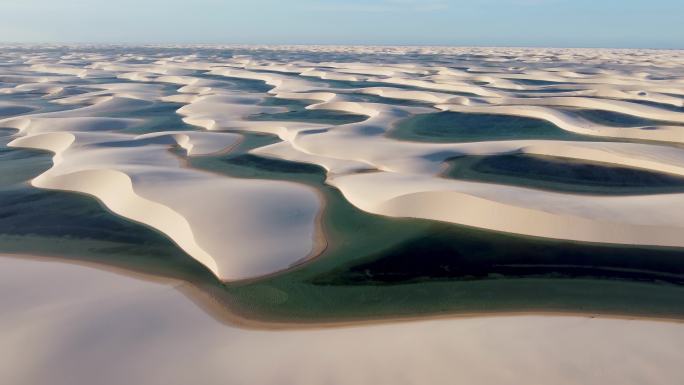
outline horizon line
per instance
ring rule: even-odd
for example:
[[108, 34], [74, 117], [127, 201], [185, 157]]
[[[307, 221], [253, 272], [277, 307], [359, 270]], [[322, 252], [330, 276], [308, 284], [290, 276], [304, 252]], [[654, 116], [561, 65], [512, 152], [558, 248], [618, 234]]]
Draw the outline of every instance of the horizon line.
[[658, 50], [679, 51], [684, 50], [684, 46], [680, 48], [670, 47], [650, 47], [640, 46], [636, 47], [616, 46], [563, 46], [541, 45], [486, 45], [464, 44], [384, 44], [362, 43], [204, 43], [200, 42], [184, 43], [158, 42], [93, 42], [41, 41], [4, 41], [0, 40], [0, 46], [14, 45], [29, 46], [42, 46], [47, 45], [84, 47], [89, 46], [153, 47], [164, 47], [168, 48], [179, 47], [360, 47], [397, 48], [401, 47], [406, 48], [508, 48], [531, 49], [605, 49], [628, 50]]

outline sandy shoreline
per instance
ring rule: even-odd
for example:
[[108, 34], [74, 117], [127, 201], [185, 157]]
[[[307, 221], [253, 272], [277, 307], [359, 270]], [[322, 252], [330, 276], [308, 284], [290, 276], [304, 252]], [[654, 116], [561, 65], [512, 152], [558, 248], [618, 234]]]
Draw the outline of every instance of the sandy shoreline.
[[658, 317], [650, 315], [626, 315], [602, 313], [590, 313], [554, 311], [512, 311], [490, 312], [473, 312], [469, 313], [457, 312], [446, 314], [433, 314], [395, 317], [389, 316], [384, 316], [372, 319], [363, 319], [339, 321], [313, 321], [301, 319], [294, 319], [290, 321], [275, 321], [264, 319], [263, 315], [254, 313], [247, 317], [244, 313], [231, 310], [231, 304], [216, 299], [211, 293], [192, 283], [181, 279], [164, 277], [135, 271], [98, 262], [60, 258], [59, 256], [42, 256], [18, 254], [1, 254], [0, 258], [9, 258], [23, 260], [41, 261], [87, 267], [145, 281], [171, 286], [182, 293], [196, 305], [216, 320], [229, 326], [244, 328], [252, 330], [310, 330], [336, 328], [356, 327], [435, 320], [450, 320], [501, 317], [521, 317], [534, 316], [587, 318], [588, 319], [609, 319], [629, 321], [644, 321], [674, 323], [679, 324], [684, 323], [684, 319], [678, 318]]
[[382, 384], [410, 383], [450, 384], [457, 378], [480, 384], [525, 381], [532, 384], [637, 384], [645, 377], [653, 384], [675, 385], [683, 374], [681, 364], [684, 330], [681, 323], [546, 315], [534, 316], [529, 315], [440, 319], [346, 327], [303, 329], [247, 329], [217, 322], [167, 283], [141, 280], [73, 264], [1, 257], [0, 280], [14, 294], [0, 297], [0, 304], [5, 310], [0, 318], [0, 374], [11, 383], [51, 383], [56, 385], [95, 382], [107, 385], [124, 383], [175, 384], [187, 383], [191, 378], [209, 385], [233, 382], [272, 385], [285, 383]]

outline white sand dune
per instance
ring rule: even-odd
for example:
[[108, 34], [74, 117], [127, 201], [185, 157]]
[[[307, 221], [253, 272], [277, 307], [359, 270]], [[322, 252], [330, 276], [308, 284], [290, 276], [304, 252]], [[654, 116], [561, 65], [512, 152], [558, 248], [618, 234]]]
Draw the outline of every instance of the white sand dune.
[[666, 210], [682, 201], [684, 194], [671, 194], [621, 197], [593, 197], [589, 199], [581, 195], [562, 194], [507, 186], [449, 180], [412, 175], [382, 172], [350, 175], [332, 179], [331, 183], [340, 189], [348, 200], [364, 210], [389, 216], [426, 218], [500, 231], [551, 238], [622, 244], [640, 244], [684, 247], [684, 242], [681, 238], [683, 215], [678, 211]]
[[676, 385], [684, 378], [683, 360], [684, 326], [680, 323], [600, 318], [548, 316], [511, 316], [433, 320], [306, 330], [249, 330], [217, 322], [174, 288], [183, 284], [176, 281], [146, 281], [88, 267], [53, 262], [0, 257], [0, 278], [4, 289], [0, 298], [0, 375], [7, 384], [133, 384], [166, 385], [199, 383], [207, 385], [233, 383], [261, 385], [302, 384], [358, 385], [411, 384], [500, 384], [504, 383], [549, 384], [633, 384]]
[[[242, 139], [240, 132], [276, 134], [281, 142], [251, 150], [251, 154], [319, 165], [327, 171], [327, 183], [336, 186], [351, 203], [366, 211], [387, 216], [424, 218], [519, 234], [580, 241], [681, 247], [684, 218], [680, 209], [684, 194], [613, 196], [579, 195], [488, 183], [465, 182], [441, 177], [446, 161], [457, 156], [525, 153], [606, 163], [684, 177], [684, 150], [674, 144], [684, 143], [684, 86], [683, 55], [680, 51], [629, 51], [495, 48], [337, 47], [280, 47], [282, 58], [263, 58], [258, 51], [269, 47], [239, 48], [248, 53], [229, 57], [187, 55], [147, 58], [143, 55], [85, 54], [58, 58], [47, 55], [27, 55], [0, 72], [8, 81], [2, 95], [18, 97], [34, 91], [51, 104], [60, 105], [60, 112], [30, 113], [0, 121], [0, 126], [19, 129], [14, 145], [55, 151], [55, 167], [33, 180], [35, 186], [80, 191], [96, 196], [114, 212], [162, 231], [224, 280], [250, 278], [281, 270], [319, 251], [315, 238], [320, 235], [315, 221], [324, 203], [310, 187], [287, 182], [231, 178], [181, 167], [182, 157], [168, 152], [171, 147], [182, 147], [185, 156], [199, 156], [228, 150]], [[388, 137], [388, 133], [404, 118], [442, 111], [511, 115], [547, 120], [563, 130], [599, 140], [611, 137], [614, 141], [507, 140], [460, 143], [420, 143]], [[140, 126], [145, 120], [126, 113], [159, 107], [166, 103], [183, 104], [176, 114], [200, 131], [170, 132], [163, 128], [143, 135], [120, 133]], [[286, 113], [289, 108], [272, 102], [279, 99], [303, 101], [308, 111], [326, 110], [362, 115], [362, 122], [334, 125], [285, 118], [281, 121], [256, 119], [269, 114]], [[388, 63], [345, 62], [285, 59], [289, 50], [309, 53], [385, 54]], [[597, 110], [654, 120], [654, 125], [634, 126], [595, 123], [572, 111]], [[425, 60], [405, 62], [405, 55], [467, 55], [450, 66]], [[86, 91], [61, 95], [69, 86], [86, 83]], [[270, 86], [268, 92], [250, 88], [250, 81]], [[147, 206], [158, 214], [147, 216], [138, 212]]]
[[316, 220], [320, 206], [319, 199], [311, 189], [288, 182], [230, 178], [180, 167], [180, 160], [167, 150], [173, 146], [181, 146], [188, 156], [205, 155], [225, 150], [239, 142], [241, 136], [237, 134], [188, 131], [162, 132], [140, 135], [113, 133], [140, 123], [136, 119], [89, 117], [138, 104], [137, 100], [118, 97], [92, 106], [5, 120], [0, 125], [17, 128], [20, 136], [9, 145], [54, 151], [54, 166], [31, 182], [36, 187], [75, 191], [93, 195], [115, 213], [153, 227], [167, 235], [183, 249], [222, 279], [235, 280], [268, 274], [285, 268], [316, 252], [317, 225]]
[[[404, 117], [408, 108], [396, 108], [368, 103], [324, 102], [309, 106], [316, 109], [331, 109], [365, 115], [370, 118], [362, 123], [346, 125], [346, 130], [337, 129], [311, 136], [295, 136], [290, 155], [283, 144], [266, 147], [257, 153], [320, 164], [327, 169], [343, 172], [362, 169], [358, 161], [392, 172], [340, 176], [331, 175], [329, 182], [339, 188], [354, 205], [367, 211], [383, 215], [426, 218], [521, 234], [582, 241], [670, 246], [684, 246], [679, 236], [683, 228], [684, 216], [673, 214], [670, 209], [684, 198], [683, 194], [627, 197], [592, 197], [555, 193], [487, 184], [477, 184], [447, 180], [433, 176], [419, 176], [414, 173], [427, 171], [426, 159], [430, 159], [434, 171], [439, 170], [443, 161], [455, 155], [508, 153], [518, 151], [534, 154], [560, 156], [611, 163], [683, 175], [684, 155], [681, 150], [645, 144], [535, 141], [516, 141], [442, 145], [399, 143], [381, 136], [368, 134], [366, 127], [385, 127]], [[344, 165], [339, 160], [345, 158], [354, 161]], [[396, 159], [398, 153], [409, 159]], [[295, 151], [306, 152], [297, 157]], [[288, 85], [280, 83], [281, 90]], [[420, 167], [417, 159], [423, 160]]]
[[70, 75], [74, 75], [80, 77], [85, 77], [88, 73], [88, 69], [83, 68], [61, 65], [35, 64], [31, 66], [31, 70], [38, 72], [52, 73]]

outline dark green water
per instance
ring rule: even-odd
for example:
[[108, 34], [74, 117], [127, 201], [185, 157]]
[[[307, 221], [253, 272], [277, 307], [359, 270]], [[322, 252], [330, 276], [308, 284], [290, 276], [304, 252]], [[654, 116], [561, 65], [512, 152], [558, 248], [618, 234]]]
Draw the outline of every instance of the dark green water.
[[137, 271], [182, 278], [229, 305], [233, 310], [268, 320], [333, 321], [444, 313], [542, 310], [682, 317], [682, 253], [676, 250], [617, 248], [530, 239], [413, 219], [393, 219], [365, 213], [350, 205], [335, 188], [323, 185], [324, 172], [316, 166], [266, 159], [243, 153], [248, 149], [272, 141], [271, 137], [259, 135], [245, 142], [245, 147], [233, 155], [193, 158], [191, 165], [234, 176], [294, 180], [320, 189], [328, 201], [323, 223], [332, 243], [323, 256], [294, 270], [254, 282], [222, 285], [201, 266], [178, 249], [164, 236], [145, 227], [114, 216], [92, 199], [76, 194], [34, 189], [18, 181], [40, 173], [49, 163], [49, 155], [38, 152], [12, 149], [2, 153], [18, 161], [25, 158], [26, 167], [11, 180], [4, 180], [0, 193], [3, 204], [0, 213], [0, 251], [56, 255], [68, 259], [94, 261]]
[[465, 156], [451, 159], [448, 163], [450, 168], [442, 175], [449, 178], [503, 184], [564, 192], [609, 195], [667, 193], [684, 192], [684, 178], [674, 175], [598, 162], [556, 157], [522, 154], [507, 154], [490, 156]]
[[333, 321], [400, 316], [468, 312], [555, 311], [684, 317], [684, 305], [681, 300], [684, 290], [684, 263], [682, 250], [585, 244], [516, 236], [423, 220], [390, 218], [366, 213], [349, 204], [337, 189], [324, 184], [325, 172], [317, 166], [266, 158], [244, 153], [250, 149], [246, 146], [235, 153], [214, 157], [199, 157], [190, 159], [190, 166], [241, 178], [267, 178], [305, 183], [321, 192], [327, 203], [322, 222], [329, 242], [326, 252], [317, 259], [286, 272], [252, 282], [230, 284], [218, 297], [230, 298], [235, 308], [267, 319], [285, 321]]
[[375, 95], [358, 93], [343, 93], [345, 100], [356, 102], [387, 104], [391, 105], [404, 106], [427, 107], [432, 108], [433, 104], [424, 102], [400, 99], [384, 97]]
[[572, 86], [572, 84], [565, 82], [560, 82], [543, 80], [533, 79], [509, 79], [515, 83], [526, 86], [551, 86], [564, 85], [568, 85]]
[[186, 124], [180, 115], [176, 114], [176, 111], [183, 106], [182, 104], [165, 102], [141, 102], [137, 106], [120, 111], [114, 111], [106, 113], [98, 113], [97, 116], [115, 118], [130, 118], [143, 119], [143, 122], [127, 129], [118, 130], [119, 133], [136, 134], [142, 134], [166, 131], [196, 130], [196, 127]]
[[[80, 194], [33, 188], [26, 182], [52, 166], [51, 155], [41, 151], [7, 148], [8, 136], [0, 136], [0, 253], [13, 253], [58, 256], [65, 259], [91, 261], [162, 276], [214, 278], [205, 268], [183, 252], [166, 237], [156, 231], [114, 215], [92, 198]], [[0, 135], [9, 133], [0, 129]]]
[[572, 133], [564, 130], [545, 120], [523, 117], [493, 114], [446, 112], [417, 115], [399, 122], [395, 128], [389, 132], [388, 136], [403, 140], [425, 142], [465, 142], [534, 139], [585, 141], [587, 140], [598, 141], [602, 139]]
[[260, 80], [236, 78], [219, 75], [214, 75], [206, 73], [203, 73], [198, 76], [203, 79], [219, 81], [218, 85], [223, 89], [227, 89], [249, 93], [263, 93], [267, 92], [273, 88], [273, 86], [267, 84], [263, 81]]
[[[319, 166], [260, 157], [247, 152], [251, 149], [277, 142], [275, 136], [244, 133], [246, 139], [229, 154], [189, 158], [188, 166], [237, 178], [263, 178], [303, 183], [320, 192], [327, 203], [321, 220], [329, 245], [321, 257], [281, 273], [253, 281], [223, 284], [159, 232], [113, 215], [92, 198], [78, 194], [35, 189], [25, 183], [52, 165], [49, 153], [6, 148], [9, 132], [0, 133], [0, 253], [52, 255], [65, 259], [91, 261], [162, 276], [177, 277], [206, 292], [233, 311], [267, 320], [311, 322], [357, 320], [383, 317], [489, 312], [556, 311], [684, 318], [684, 250], [676, 249], [599, 245], [522, 237], [425, 220], [392, 218], [366, 213], [351, 205], [337, 189], [324, 183], [327, 175]], [[488, 178], [530, 186], [539, 178], [544, 186], [580, 186], [599, 191], [641, 191], [645, 188], [681, 188], [678, 182], [662, 176], [590, 165], [515, 157], [507, 159], [471, 159], [460, 165], [471, 177]], [[542, 120], [483, 114], [436, 113], [421, 115], [403, 122], [390, 135], [411, 140], [454, 142], [529, 138], [575, 140], [585, 137], [568, 133]], [[173, 112], [180, 106], [172, 103], [141, 103], [138, 109], [114, 112], [106, 116], [144, 118], [146, 123], [128, 130], [129, 134], [190, 128]], [[266, 99], [263, 104], [286, 106], [292, 111], [255, 118], [339, 124], [366, 119], [355, 115], [304, 109], [305, 102]], [[231, 87], [261, 92], [270, 88], [261, 82], [236, 80], [217, 77]]]
[[302, 110], [297, 110], [280, 113], [265, 113], [250, 116], [248, 119], [254, 121], [295, 121], [299, 122], [337, 125], [353, 123], [365, 121], [368, 117], [349, 113], [343, 113], [327, 110], [314, 110], [300, 109]]
[[33, 108], [21, 106], [6, 106], [0, 105], [0, 119], [11, 117], [31, 112], [34, 110]]
[[564, 110], [576, 116], [578, 116], [595, 123], [615, 127], [632, 127], [666, 125], [682, 125], [682, 123], [662, 121], [635, 116], [611, 111], [583, 109], [569, 109], [567, 108], [562, 110]]

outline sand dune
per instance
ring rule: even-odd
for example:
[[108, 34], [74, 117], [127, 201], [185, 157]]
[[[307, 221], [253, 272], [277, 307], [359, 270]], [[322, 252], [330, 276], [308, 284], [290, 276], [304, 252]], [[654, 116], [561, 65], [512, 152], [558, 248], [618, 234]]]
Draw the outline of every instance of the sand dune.
[[[492, 183], [459, 181], [442, 177], [447, 161], [455, 157], [524, 154], [569, 158], [680, 176], [684, 176], [684, 150], [675, 145], [684, 142], [684, 76], [680, 51], [632, 51], [495, 48], [483, 49], [424, 47], [279, 47], [280, 57], [262, 57], [257, 52], [264, 47], [240, 48], [244, 54], [229, 56], [170, 55], [166, 57], [87, 55], [59, 58], [46, 55], [27, 56], [0, 72], [7, 84], [0, 88], [4, 96], [16, 98], [36, 92], [44, 103], [57, 106], [58, 111], [29, 111], [0, 120], [0, 126], [19, 130], [12, 145], [55, 151], [54, 167], [33, 181], [36, 187], [72, 190], [95, 195], [115, 213], [159, 229], [224, 280], [251, 278], [278, 271], [318, 252], [316, 219], [325, 203], [307, 186], [281, 181], [231, 178], [182, 167], [183, 156], [204, 156], [233, 148], [246, 132], [277, 135], [281, 142], [251, 149], [253, 155], [320, 165], [326, 170], [328, 183], [338, 188], [351, 203], [366, 211], [387, 216], [423, 218], [518, 234], [590, 242], [682, 247], [683, 215], [678, 214], [684, 194], [616, 195], [580, 195]], [[403, 119], [443, 111], [526, 117], [545, 120], [570, 133], [584, 135], [585, 141], [526, 139], [431, 143], [397, 139], [388, 135]], [[131, 133], [148, 121], [133, 114], [173, 105], [179, 118], [196, 129], [172, 131], [162, 125], [149, 132]], [[385, 54], [387, 63], [334, 61], [325, 54], [378, 54]], [[340, 124], [320, 120], [320, 112], [355, 114], [363, 121]], [[464, 55], [450, 66], [426, 59], [408, 59], [406, 55]], [[285, 59], [290, 51], [307, 52], [325, 57], [317, 60]], [[607, 121], [587, 119], [586, 111], [609, 114]], [[169, 148], [183, 148], [182, 154], [170, 154]], [[140, 215], [142, 208], [158, 214]], [[291, 119], [288, 115], [292, 108], [299, 108]]]
[[[406, 108], [389, 108], [369, 103], [343, 102], [344, 94], [338, 94], [334, 101], [316, 103], [308, 107], [312, 109], [329, 109], [365, 115], [369, 117], [365, 122], [347, 125], [312, 136], [294, 136], [289, 152], [285, 144], [272, 146], [256, 152], [293, 160], [316, 163], [331, 171], [346, 173], [360, 168], [359, 161], [390, 173], [339, 176], [334, 172], [329, 173], [329, 182], [339, 188], [352, 203], [365, 210], [385, 215], [427, 218], [528, 235], [596, 242], [674, 246], [683, 246], [678, 236], [684, 224], [683, 217], [669, 215], [669, 208], [682, 199], [681, 194], [649, 197], [588, 197], [483, 184], [481, 188], [473, 189], [473, 184], [414, 174], [437, 170], [441, 162], [454, 155], [508, 153], [517, 151], [599, 161], [678, 174], [682, 173], [681, 151], [651, 145], [548, 142], [496, 142], [449, 145], [433, 145], [394, 142], [372, 133], [376, 127], [389, 127], [407, 114], [416, 113]], [[515, 99], [502, 97], [499, 93], [481, 92], [476, 88], [457, 88], [452, 81], [437, 87], [422, 81], [397, 80], [390, 77], [384, 82], [450, 91], [471, 92], [490, 97], [470, 107], [466, 98], [444, 94], [386, 88], [369, 88], [363, 92], [382, 96], [433, 103], [439, 108], [464, 112], [501, 113], [545, 119], [569, 131], [596, 136], [681, 142], [684, 137], [679, 126], [621, 128], [596, 124], [562, 111], [537, 105], [557, 105], [613, 111], [640, 117], [676, 122], [681, 121], [681, 113], [619, 101], [578, 98]], [[285, 90], [302, 93], [302, 83], [270, 75], [254, 76], [274, 86], [273, 92], [281, 93]], [[226, 76], [249, 76], [243, 73], [216, 72]], [[457, 105], [443, 103], [452, 99], [459, 101]], [[344, 165], [344, 158], [353, 161]], [[564, 74], [574, 78], [578, 74]]]
[[181, 282], [171, 280], [146, 281], [88, 267], [52, 262], [1, 257], [0, 278], [9, 295], [0, 296], [0, 344], [0, 374], [6, 382], [14, 384], [134, 383], [157, 384], [185, 384], [196, 381], [205, 384], [245, 383], [262, 385], [299, 384], [452, 384], [456, 381], [475, 384], [525, 383], [532, 384], [655, 384], [670, 385], [679, 383], [684, 374], [681, 364], [683, 359], [684, 327], [679, 323], [600, 318], [546, 316], [511, 316], [438, 320], [306, 330], [249, 330], [217, 322], [175, 289]]
[[75, 191], [93, 195], [115, 213], [153, 227], [167, 235], [183, 249], [222, 279], [234, 280], [267, 274], [283, 269], [316, 252], [315, 239], [317, 231], [316, 217], [320, 207], [319, 198], [309, 188], [286, 182], [229, 178], [180, 167], [179, 159], [167, 150], [173, 146], [181, 146], [188, 156], [209, 154], [225, 150], [239, 142], [240, 135], [228, 133], [207, 133], [192, 131], [161, 132], [139, 135], [115, 133], [120, 129], [129, 128], [141, 122], [124, 118], [98, 118], [89, 116], [135, 104], [135, 100], [118, 98], [92, 106], [1, 121], [2, 126], [18, 128], [20, 136], [9, 145], [54, 151], [54, 166], [31, 182], [36, 187]]

